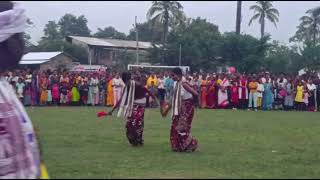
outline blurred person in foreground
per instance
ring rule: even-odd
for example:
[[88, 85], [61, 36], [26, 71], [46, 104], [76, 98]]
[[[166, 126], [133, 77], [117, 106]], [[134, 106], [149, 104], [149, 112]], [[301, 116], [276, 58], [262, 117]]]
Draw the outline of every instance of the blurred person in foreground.
[[[27, 114], [24, 108], [14, 92], [11, 85], [4, 79], [0, 79], [0, 159], [0, 179], [37, 179], [42, 178], [43, 173], [41, 173], [42, 166], [41, 165], [40, 152], [35, 132], [32, 123]], [[24, 51], [24, 46], [23, 33], [25, 29], [27, 17], [25, 15], [25, 11], [19, 5], [19, 4], [8, 1], [0, 1], [0, 8], [0, 72], [2, 72], [17, 67]]]

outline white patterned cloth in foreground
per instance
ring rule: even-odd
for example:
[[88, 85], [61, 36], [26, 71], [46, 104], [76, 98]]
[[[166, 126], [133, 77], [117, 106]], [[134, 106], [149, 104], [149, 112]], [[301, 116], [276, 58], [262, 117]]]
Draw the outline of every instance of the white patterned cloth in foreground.
[[27, 18], [25, 14], [25, 10], [22, 8], [21, 8], [19, 4], [15, 2], [14, 5], [13, 9], [7, 11], [1, 12], [0, 13], [0, 42], [2, 42], [6, 40], [16, 33], [22, 33], [26, 29], [27, 23], [26, 25]]
[[10, 84], [5, 81], [0, 79], [0, 179], [36, 179], [40, 178], [41, 173], [40, 164], [40, 154], [34, 130], [31, 121], [28, 116], [22, 105], [16, 96], [13, 89]]

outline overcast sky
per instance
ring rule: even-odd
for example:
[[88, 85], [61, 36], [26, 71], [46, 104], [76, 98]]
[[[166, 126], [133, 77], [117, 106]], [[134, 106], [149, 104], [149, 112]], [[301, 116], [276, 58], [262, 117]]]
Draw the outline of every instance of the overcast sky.
[[[146, 22], [146, 14], [151, 5], [151, 1], [66, 1], [25, 1], [20, 2], [25, 9], [28, 17], [34, 22], [35, 26], [28, 31], [31, 35], [33, 42], [38, 41], [43, 34], [43, 29], [46, 23], [50, 20], [58, 21], [65, 13], [71, 13], [78, 16], [83, 14], [88, 20], [88, 26], [92, 32], [96, 32], [98, 27], [103, 28], [109, 26], [114, 26], [117, 30], [127, 34], [132, 27], [135, 18], [133, 17], [137, 16], [138, 22]], [[197, 17], [205, 18], [209, 21], [219, 26], [220, 32], [234, 31], [235, 27], [236, 7], [236, 1], [180, 1], [184, 8], [184, 11], [188, 17], [196, 18]], [[299, 23], [299, 18], [304, 15], [307, 10], [320, 5], [320, 1], [274, 1], [274, 7], [278, 9], [280, 13], [280, 21], [276, 29], [271, 23], [266, 23], [266, 31], [272, 35], [272, 39], [279, 40], [280, 42], [287, 43], [289, 38], [295, 34], [296, 27]], [[260, 27], [258, 23], [255, 23], [249, 27], [248, 23], [253, 13], [249, 8], [249, 7], [256, 2], [248, 1], [243, 1], [242, 12], [242, 24], [241, 31], [244, 33], [251, 34], [256, 37], [260, 37]]]

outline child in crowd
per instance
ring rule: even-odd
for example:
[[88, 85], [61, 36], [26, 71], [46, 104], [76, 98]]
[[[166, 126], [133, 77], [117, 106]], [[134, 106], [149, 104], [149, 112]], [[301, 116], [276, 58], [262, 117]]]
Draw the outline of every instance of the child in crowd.
[[66, 105], [68, 101], [68, 88], [66, 82], [63, 82], [60, 88], [60, 94], [61, 92], [60, 97], [61, 95], [60, 100], [60, 104], [62, 105]]
[[85, 81], [84, 79], [83, 84], [80, 89], [81, 105], [87, 105], [88, 97], [89, 88], [88, 84], [86, 80]]
[[17, 83], [16, 82], [16, 87], [17, 95], [21, 102], [23, 103], [24, 98], [24, 94], [25, 84], [23, 83], [21, 78], [20, 77]]

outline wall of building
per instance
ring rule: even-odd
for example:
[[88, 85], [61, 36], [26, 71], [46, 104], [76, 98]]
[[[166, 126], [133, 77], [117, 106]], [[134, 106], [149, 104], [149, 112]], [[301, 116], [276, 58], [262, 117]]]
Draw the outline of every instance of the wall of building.
[[[72, 44], [84, 47], [88, 50], [89, 57], [88, 58], [88, 64], [90, 64], [90, 58], [91, 60], [92, 65], [98, 65], [113, 66], [117, 64], [120, 56], [123, 56], [124, 52], [127, 52], [128, 56], [132, 56], [132, 54], [135, 54], [135, 49], [115, 48], [116, 49], [109, 48], [111, 49], [106, 49], [109, 47], [89, 46], [87, 44], [83, 42], [79, 41], [75, 39], [72, 39]], [[146, 50], [140, 49], [139, 51], [140, 57], [139, 55], [140, 62], [149, 62], [148, 56]]]
[[[127, 49], [129, 50], [123, 49], [109, 49], [98, 47], [90, 47], [91, 51], [91, 59], [92, 65], [98, 65], [113, 66], [120, 62], [121, 60], [121, 58], [126, 57], [132, 60], [133, 57], [134, 61], [135, 63], [136, 56], [136, 52], [135, 50]], [[148, 53], [146, 50], [139, 50], [139, 58], [140, 62], [149, 62]], [[128, 61], [127, 59], [124, 61]]]
[[92, 47], [92, 52], [91, 56], [92, 60], [92, 64], [98, 65], [102, 65], [111, 66], [113, 65], [113, 52], [111, 50], [103, 49], [105, 48], [96, 47]]
[[74, 64], [72, 58], [63, 54], [61, 54], [53, 58], [48, 62], [40, 65], [40, 70], [49, 70], [47, 69], [55, 70], [60, 68], [65, 69], [70, 69], [72, 68]]
[[87, 49], [87, 51], [89, 51], [88, 44], [82, 42], [75, 39], [72, 39], [72, 44], [79, 46], [80, 46]]

